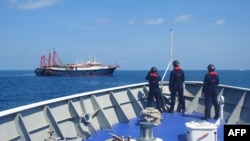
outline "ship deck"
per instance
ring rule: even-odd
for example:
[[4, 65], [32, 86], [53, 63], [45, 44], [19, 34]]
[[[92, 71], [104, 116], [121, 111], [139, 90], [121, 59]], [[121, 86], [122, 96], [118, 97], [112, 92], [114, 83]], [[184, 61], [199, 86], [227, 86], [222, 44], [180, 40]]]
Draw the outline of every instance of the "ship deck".
[[[164, 113], [163, 115], [163, 119], [160, 125], [154, 127], [153, 130], [153, 135], [155, 138], [159, 138], [163, 140], [164, 141], [188, 141], [187, 137], [186, 132], [187, 134], [187, 128], [185, 124], [187, 122], [195, 121], [198, 122], [203, 122], [203, 120], [201, 120], [201, 114], [197, 113], [187, 114], [183, 114], [176, 112], [172, 113]], [[123, 136], [126, 140], [130, 135], [131, 139], [136, 140], [140, 135], [140, 127], [138, 123], [141, 120], [138, 118], [134, 118], [127, 123], [121, 124], [123, 123], [115, 124], [112, 129], [108, 130], [101, 130], [94, 134], [89, 138], [85, 141], [104, 141], [112, 138], [111, 134], [109, 133], [114, 134], [121, 137]], [[217, 129], [217, 141], [222, 141], [224, 140], [223, 129], [223, 125], [219, 125]], [[208, 121], [214, 123], [216, 122], [212, 119]]]
[[[0, 112], [0, 140], [13, 140], [28, 141], [50, 139], [49, 132], [53, 132], [53, 138], [64, 140], [95, 141], [106, 141], [113, 137], [109, 134], [114, 134], [118, 136], [124, 136], [125, 139], [131, 137], [133, 141], [139, 138], [141, 133], [140, 131], [141, 127], [138, 125], [140, 113], [147, 108], [148, 83], [138, 83], [136, 84], [128, 85], [81, 93], [40, 102], [15, 108]], [[205, 104], [204, 98], [200, 96], [202, 86], [202, 82], [191, 81], [185, 83], [185, 96], [187, 113], [183, 114], [177, 112], [173, 113], [164, 113], [162, 121], [160, 125], [153, 128], [153, 136], [161, 139], [165, 141], [189, 141], [191, 134], [193, 137], [193, 132], [187, 131], [186, 123], [193, 121], [202, 122], [201, 118], [204, 112]], [[250, 124], [249, 114], [250, 112], [250, 90], [248, 89], [222, 85], [218, 86], [219, 97], [223, 96], [226, 101], [220, 106], [221, 112], [221, 117], [223, 117], [226, 125], [245, 124]], [[224, 141], [224, 135], [223, 126], [219, 127], [215, 126], [213, 130], [205, 131], [198, 133], [201, 130], [195, 131], [197, 134], [193, 140], [199, 139], [213, 141]], [[164, 98], [169, 99], [168, 83], [164, 83], [163, 90]], [[175, 111], [178, 111], [179, 104], [177, 101]], [[215, 115], [212, 107], [211, 112], [211, 116]], [[217, 121], [211, 120], [212, 124]], [[169, 104], [168, 99], [165, 104]]]

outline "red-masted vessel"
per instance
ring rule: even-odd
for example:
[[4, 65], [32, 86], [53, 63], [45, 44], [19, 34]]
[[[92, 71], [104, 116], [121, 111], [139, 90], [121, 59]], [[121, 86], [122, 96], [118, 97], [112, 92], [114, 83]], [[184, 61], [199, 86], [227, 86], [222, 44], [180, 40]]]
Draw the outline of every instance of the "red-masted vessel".
[[119, 65], [102, 65], [102, 63], [98, 61], [96, 61], [95, 57], [94, 59], [90, 59], [90, 58], [85, 62], [80, 62], [68, 64], [63, 64], [56, 52], [54, 49], [52, 54], [50, 51], [49, 56], [48, 60], [47, 57], [45, 55], [41, 56], [40, 65], [40, 67], [35, 69], [34, 73], [35, 72], [37, 76], [77, 76], [96, 75], [113, 75], [115, 69], [119, 67]]

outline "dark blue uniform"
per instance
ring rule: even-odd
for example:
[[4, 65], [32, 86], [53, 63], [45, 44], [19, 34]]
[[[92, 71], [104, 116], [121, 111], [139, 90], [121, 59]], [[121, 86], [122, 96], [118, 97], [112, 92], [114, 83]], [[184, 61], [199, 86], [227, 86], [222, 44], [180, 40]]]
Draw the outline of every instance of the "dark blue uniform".
[[163, 112], [164, 111], [163, 106], [161, 91], [159, 87], [159, 81], [161, 80], [161, 76], [156, 72], [154, 72], [150, 71], [145, 78], [147, 81], [148, 79], [149, 85], [149, 93], [147, 106], [150, 107], [152, 107], [152, 102], [153, 104], [154, 98], [155, 98], [157, 106], [157, 109], [161, 112]]
[[181, 69], [179, 65], [177, 67], [176, 65], [172, 71], [171, 70], [169, 84], [169, 89], [171, 93], [171, 99], [170, 108], [169, 112], [173, 112], [175, 104], [176, 98], [177, 93], [178, 95], [180, 104], [181, 104], [182, 111], [180, 111], [184, 113], [186, 109], [185, 105], [184, 92], [183, 84], [185, 79], [184, 71]]
[[210, 118], [211, 118], [211, 111], [212, 105], [214, 105], [215, 113], [215, 114], [214, 118], [217, 119], [219, 118], [219, 106], [217, 98], [216, 86], [219, 84], [219, 78], [218, 74], [214, 71], [209, 71], [205, 76], [204, 78], [202, 91], [202, 95], [205, 96], [205, 115], [204, 119], [206, 120]]

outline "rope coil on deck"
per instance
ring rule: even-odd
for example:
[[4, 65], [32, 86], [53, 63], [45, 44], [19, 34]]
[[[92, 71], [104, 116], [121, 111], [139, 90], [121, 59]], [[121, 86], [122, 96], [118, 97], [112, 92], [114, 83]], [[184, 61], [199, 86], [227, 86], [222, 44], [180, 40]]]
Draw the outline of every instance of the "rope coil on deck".
[[148, 107], [144, 109], [140, 114], [141, 119], [145, 120], [145, 121], [153, 123], [153, 125], [158, 125], [160, 124], [162, 119], [163, 119], [162, 115], [159, 111], [159, 110], [152, 107]]

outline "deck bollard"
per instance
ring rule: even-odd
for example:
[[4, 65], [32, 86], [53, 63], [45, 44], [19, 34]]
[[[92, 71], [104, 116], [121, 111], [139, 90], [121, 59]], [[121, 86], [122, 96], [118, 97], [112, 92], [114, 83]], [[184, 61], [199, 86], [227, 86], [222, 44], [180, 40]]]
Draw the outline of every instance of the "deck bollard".
[[140, 137], [136, 139], [138, 140], [136, 141], [154, 141], [155, 139], [153, 135], [153, 131], [152, 129], [154, 125], [150, 122], [141, 122], [139, 123], [140, 125]]

